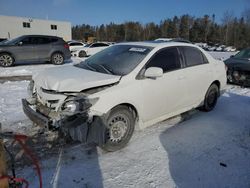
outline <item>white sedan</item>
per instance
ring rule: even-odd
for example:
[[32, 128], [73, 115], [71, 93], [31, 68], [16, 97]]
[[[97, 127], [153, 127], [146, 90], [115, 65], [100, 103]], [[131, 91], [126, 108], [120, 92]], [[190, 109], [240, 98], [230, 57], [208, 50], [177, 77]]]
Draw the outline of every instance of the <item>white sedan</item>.
[[98, 42], [94, 43], [88, 44], [83, 47], [78, 48], [80, 47], [74, 49], [71, 54], [73, 55], [71, 56], [80, 57], [85, 57], [93, 55], [98, 52], [101, 51], [106, 48], [110, 46], [111, 44], [112, 46], [112, 43], [104, 42]]
[[64, 135], [69, 135], [72, 139], [90, 143], [94, 142], [106, 151], [114, 151], [123, 148], [129, 141], [134, 131], [135, 125], [140, 128], [144, 128], [171, 117], [198, 107], [204, 111], [210, 111], [215, 107], [218, 98], [225, 89], [226, 81], [226, 72], [224, 63], [215, 59], [204, 50], [194, 45], [186, 43], [174, 42], [154, 43], [156, 42], [138, 42], [134, 43], [123, 43], [112, 46], [90, 57], [83, 62], [73, 66], [56, 67], [43, 72], [33, 78], [30, 87], [30, 98], [23, 100], [23, 108], [26, 115], [34, 122], [50, 129], [58, 129], [64, 133]]
[[82, 42], [74, 41], [68, 41], [67, 44], [68, 42], [70, 52], [71, 52], [77, 48], [80, 48], [85, 46], [86, 44]]

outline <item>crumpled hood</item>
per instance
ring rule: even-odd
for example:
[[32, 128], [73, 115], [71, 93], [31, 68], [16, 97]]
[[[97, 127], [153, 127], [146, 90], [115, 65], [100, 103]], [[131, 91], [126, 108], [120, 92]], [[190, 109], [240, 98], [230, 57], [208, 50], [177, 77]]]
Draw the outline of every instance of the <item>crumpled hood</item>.
[[119, 81], [120, 80], [120, 76], [105, 74], [92, 71], [80, 68], [73, 66], [60, 66], [62, 67], [57, 67], [48, 69], [41, 72], [37, 75], [33, 77], [34, 82], [36, 87], [41, 87], [48, 90], [52, 90], [60, 92], [79, 92], [86, 89], [114, 83]]

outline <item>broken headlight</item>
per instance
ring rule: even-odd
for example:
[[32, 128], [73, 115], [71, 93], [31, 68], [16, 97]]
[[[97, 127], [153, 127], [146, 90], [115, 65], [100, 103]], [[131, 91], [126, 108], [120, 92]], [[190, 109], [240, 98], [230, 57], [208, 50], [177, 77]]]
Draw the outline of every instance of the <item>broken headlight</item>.
[[66, 115], [71, 115], [84, 112], [86, 111], [93, 105], [97, 102], [98, 98], [88, 99], [90, 98], [82, 97], [74, 97], [66, 100], [63, 104], [61, 109], [63, 114]]
[[238, 71], [234, 71], [233, 73], [234, 79], [238, 81], [239, 79], [240, 81], [240, 75]]

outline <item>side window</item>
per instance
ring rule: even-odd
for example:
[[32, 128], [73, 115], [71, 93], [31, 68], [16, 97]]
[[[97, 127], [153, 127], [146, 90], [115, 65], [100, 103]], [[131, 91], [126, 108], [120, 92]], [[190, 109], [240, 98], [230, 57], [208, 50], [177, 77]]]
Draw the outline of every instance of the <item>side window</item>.
[[71, 43], [68, 45], [73, 46], [82, 46], [84, 44], [78, 43]]
[[23, 45], [31, 45], [36, 44], [36, 38], [34, 37], [27, 37], [23, 38], [20, 42], [22, 42]]
[[56, 38], [50, 38], [50, 43], [53, 43], [58, 41], [60, 39]]
[[43, 37], [37, 37], [36, 40], [36, 44], [40, 45], [43, 44], [49, 44], [51, 42], [49, 38]]
[[103, 47], [108, 46], [110, 45], [103, 43], [99, 43], [99, 47]]
[[179, 55], [177, 48], [167, 48], [165, 49], [160, 51], [156, 53], [146, 66], [146, 69], [150, 67], [157, 67], [162, 68], [164, 73], [170, 71], [175, 70], [181, 68], [180, 62]]
[[96, 44], [92, 44], [90, 47], [90, 48], [95, 47], [101, 47], [110, 46], [108, 44], [100, 43], [94, 43]]
[[185, 46], [187, 47], [180, 47], [182, 50], [186, 61], [186, 65], [187, 67], [192, 66], [208, 63], [208, 62], [206, 58], [199, 49], [198, 49], [194, 47], [189, 47]]

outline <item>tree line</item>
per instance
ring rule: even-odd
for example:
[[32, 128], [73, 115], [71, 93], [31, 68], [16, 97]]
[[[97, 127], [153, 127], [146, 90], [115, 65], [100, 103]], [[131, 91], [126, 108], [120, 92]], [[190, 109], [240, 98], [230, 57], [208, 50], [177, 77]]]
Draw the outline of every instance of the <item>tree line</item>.
[[229, 46], [234, 46], [239, 49], [250, 46], [250, 9], [246, 9], [240, 18], [234, 16], [233, 12], [227, 11], [224, 14], [221, 23], [215, 23], [215, 15], [211, 16], [207, 15], [197, 18], [187, 14], [163, 20], [158, 24], [151, 22], [152, 23], [143, 24], [139, 22], [130, 21], [119, 24], [112, 23], [98, 26], [92, 26], [87, 24], [77, 25], [72, 27], [72, 38], [75, 40], [79, 40], [86, 41], [90, 37], [95, 37], [97, 41], [108, 41], [112, 42], [133, 41], [142, 41], [153, 40], [157, 38], [183, 38], [193, 42], [203, 42], [214, 45], [215, 44], [223, 44]]

